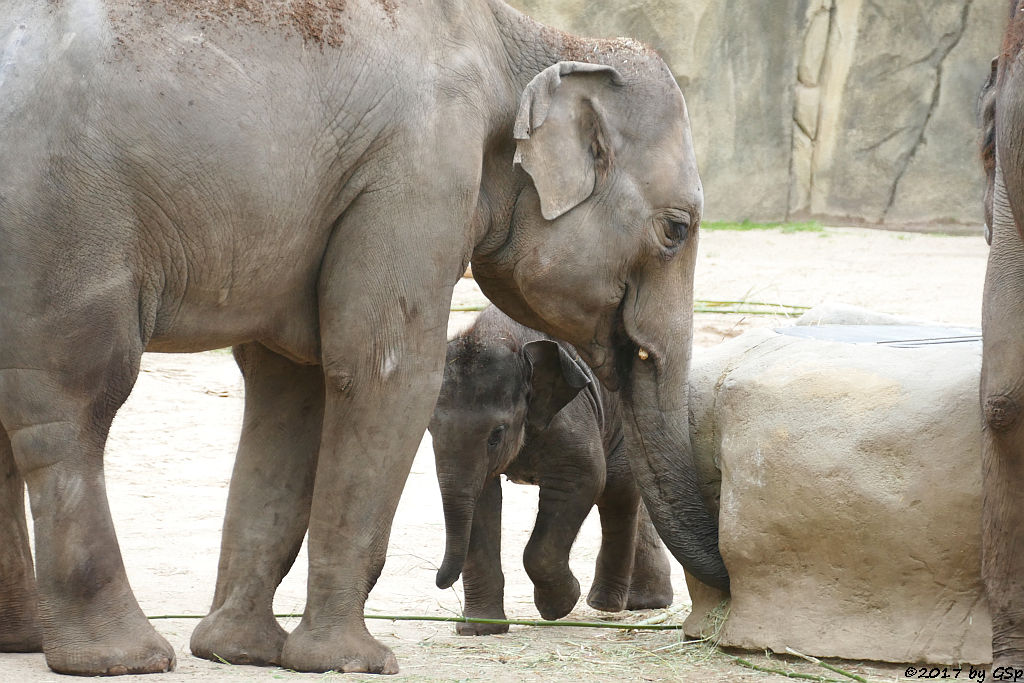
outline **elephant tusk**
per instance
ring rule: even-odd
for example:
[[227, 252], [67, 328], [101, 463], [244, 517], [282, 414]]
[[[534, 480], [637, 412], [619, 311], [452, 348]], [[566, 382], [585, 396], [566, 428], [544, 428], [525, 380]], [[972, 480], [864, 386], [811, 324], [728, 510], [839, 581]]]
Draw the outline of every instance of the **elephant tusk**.
[[641, 348], [638, 351], [638, 355], [639, 359], [645, 361], [649, 358], [649, 354], [645, 349]]

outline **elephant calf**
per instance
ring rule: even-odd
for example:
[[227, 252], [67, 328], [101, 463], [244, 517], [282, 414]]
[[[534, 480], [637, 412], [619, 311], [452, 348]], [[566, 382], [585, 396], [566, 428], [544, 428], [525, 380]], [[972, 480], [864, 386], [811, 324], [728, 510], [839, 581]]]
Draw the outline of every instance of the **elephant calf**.
[[[544, 619], [560, 619], [572, 610], [580, 595], [580, 585], [568, 566], [569, 552], [583, 522], [596, 502], [601, 517], [602, 543], [587, 604], [604, 611], [666, 607], [673, 600], [669, 564], [626, 461], [617, 396], [604, 389], [571, 347], [515, 322], [493, 307], [487, 308], [469, 331], [449, 342], [442, 389], [430, 426], [446, 521], [446, 551], [436, 581], [439, 588], [448, 588], [463, 573], [466, 617], [505, 619], [503, 600], [504, 579], [500, 561], [501, 504], [500, 473], [515, 482], [540, 486], [538, 519], [524, 553], [524, 565], [533, 583], [535, 604]], [[460, 623], [456, 628], [461, 635], [484, 635], [508, 631], [507, 625]]]

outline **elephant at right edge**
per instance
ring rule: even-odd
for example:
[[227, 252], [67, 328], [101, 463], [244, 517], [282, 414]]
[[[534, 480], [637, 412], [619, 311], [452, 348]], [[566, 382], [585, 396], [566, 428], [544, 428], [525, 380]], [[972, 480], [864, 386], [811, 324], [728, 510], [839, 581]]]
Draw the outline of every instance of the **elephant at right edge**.
[[1020, 62], [1024, 41], [1024, 0], [1011, 0], [1009, 23], [999, 56], [992, 63], [992, 72], [981, 99], [983, 128], [982, 157], [987, 178], [985, 198], [986, 237], [991, 245], [986, 276], [983, 309], [983, 357], [980, 396], [983, 419], [982, 463], [983, 473], [982, 577], [986, 587], [993, 624], [993, 667], [1024, 667], [1024, 459], [1024, 240], [1024, 65]]

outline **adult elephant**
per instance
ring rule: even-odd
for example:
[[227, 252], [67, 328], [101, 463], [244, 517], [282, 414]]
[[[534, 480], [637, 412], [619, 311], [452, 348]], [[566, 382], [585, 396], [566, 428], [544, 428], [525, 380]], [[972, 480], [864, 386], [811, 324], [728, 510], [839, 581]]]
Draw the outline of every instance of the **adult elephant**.
[[[128, 586], [104, 491], [102, 457], [108, 427], [134, 383], [143, 351], [194, 351], [232, 345], [245, 382], [245, 418], [229, 495], [213, 609], [192, 634], [191, 651], [202, 657], [317, 671], [395, 672], [396, 660], [364, 627], [363, 603], [382, 569], [393, 513], [440, 387], [449, 303], [454, 284], [470, 259], [484, 292], [518, 321], [574, 343], [604, 383], [622, 390], [630, 461], [658, 531], [683, 565], [709, 584], [727, 586], [715, 522], [701, 504], [690, 455], [684, 386], [690, 351], [693, 264], [703, 200], [684, 101], [667, 67], [653, 52], [630, 41], [586, 41], [540, 26], [497, 0], [351, 0], [347, 2], [191, 0], [9, 0], [0, 11], [0, 465], [0, 641], [7, 650], [44, 650], [50, 668], [72, 674], [111, 674], [168, 670], [175, 653], [147, 622]], [[293, 561], [308, 527], [309, 559], [306, 611], [293, 633], [283, 631], [271, 614], [272, 595]], [[37, 562], [33, 576], [23, 511], [23, 481], [27, 483], [35, 525]]]
[[987, 178], [985, 201], [986, 235], [991, 245], [986, 276], [983, 309], [983, 357], [980, 395], [984, 420], [982, 452], [983, 479], [982, 576], [986, 586], [993, 623], [993, 666], [1024, 667], [1024, 504], [1021, 497], [1024, 490], [1024, 352], [1024, 224], [1024, 64], [1021, 59], [1024, 42], [1024, 0], [1010, 2], [1010, 18], [1000, 55], [992, 64], [992, 74], [982, 96], [983, 136], [982, 156]]

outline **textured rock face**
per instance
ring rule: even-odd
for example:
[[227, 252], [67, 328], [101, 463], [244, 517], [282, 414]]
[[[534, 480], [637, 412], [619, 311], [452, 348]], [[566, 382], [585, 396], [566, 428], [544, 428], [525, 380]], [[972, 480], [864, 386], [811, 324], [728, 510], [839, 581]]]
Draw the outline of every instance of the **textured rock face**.
[[975, 106], [1006, 21], [1006, 0], [906, 0], [876, 3], [869, 0], [772, 0], [770, 7], [756, 0], [656, 0], [641, 2], [586, 2], [582, 0], [511, 0], [513, 4], [539, 20], [575, 33], [609, 37], [626, 35], [648, 42], [666, 58], [687, 98], [707, 200], [708, 218], [770, 220], [809, 217], [867, 223], [932, 223], [980, 225], [983, 185], [978, 157]]
[[[808, 340], [758, 329], [696, 356], [691, 373], [691, 420], [707, 501], [719, 509], [721, 551], [731, 576], [732, 597], [720, 644], [784, 652], [786, 647], [811, 655], [900, 662], [985, 663], [991, 659], [991, 625], [980, 579], [980, 422], [977, 393], [981, 345], [965, 343], [912, 348]], [[724, 596], [687, 576], [694, 610], [686, 625], [689, 635], [708, 629], [708, 617]]]

